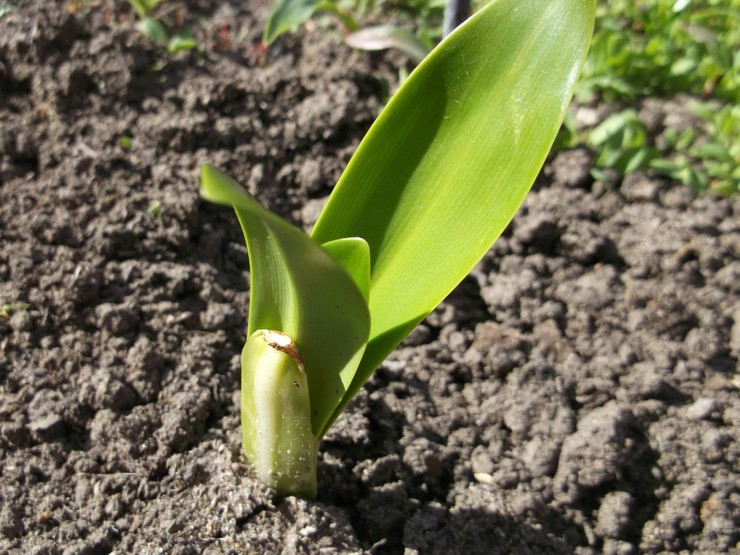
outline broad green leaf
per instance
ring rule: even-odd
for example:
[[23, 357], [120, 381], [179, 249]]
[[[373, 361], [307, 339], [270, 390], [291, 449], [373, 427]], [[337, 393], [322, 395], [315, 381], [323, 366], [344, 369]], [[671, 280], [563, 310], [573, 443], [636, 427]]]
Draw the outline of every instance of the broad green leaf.
[[[314, 434], [319, 437], [352, 381], [366, 344], [369, 331], [369, 317], [366, 301], [351, 275], [323, 248], [299, 229], [262, 207], [237, 183], [225, 174], [209, 165], [203, 165], [201, 172], [201, 195], [208, 201], [234, 207], [245, 235], [250, 260], [251, 292], [248, 328], [248, 337], [261, 329], [281, 332], [292, 338], [303, 357], [307, 375]], [[363, 248], [355, 245], [354, 260]], [[354, 264], [361, 267], [362, 261]]]
[[417, 323], [442, 301], [482, 257], [513, 217], [543, 164], [565, 114], [593, 31], [595, 0], [494, 0], [450, 35], [419, 65], [370, 129], [341, 178], [311, 235], [320, 243], [346, 237], [362, 237], [369, 244], [371, 265], [369, 305], [372, 320], [370, 338], [362, 363], [337, 414], [382, 361]]

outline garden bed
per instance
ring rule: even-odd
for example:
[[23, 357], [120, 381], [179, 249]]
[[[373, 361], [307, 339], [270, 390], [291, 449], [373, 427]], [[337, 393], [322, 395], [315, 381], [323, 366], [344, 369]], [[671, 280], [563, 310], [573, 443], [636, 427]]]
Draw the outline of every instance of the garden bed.
[[[208, 161], [239, 179], [260, 201], [308, 230], [356, 146], [382, 106], [387, 82], [394, 82], [396, 57], [354, 52], [317, 24], [264, 50], [259, 39], [269, 3], [194, 0], [175, 5], [169, 16], [194, 32], [200, 49], [171, 55], [136, 31], [135, 16], [124, 2], [16, 2], [0, 22], [0, 553], [405, 553], [412, 554], [729, 552], [737, 548], [740, 315], [739, 201], [707, 195], [695, 200], [686, 186], [636, 172], [611, 189], [590, 177], [594, 157], [583, 148], [552, 155], [513, 224], [470, 275], [379, 369], [320, 445], [318, 500], [279, 498], [255, 481], [240, 455], [239, 362], [249, 298], [247, 256], [234, 214], [198, 199], [198, 166]], [[652, 100], [637, 109], [654, 130], [673, 113], [677, 103]]]

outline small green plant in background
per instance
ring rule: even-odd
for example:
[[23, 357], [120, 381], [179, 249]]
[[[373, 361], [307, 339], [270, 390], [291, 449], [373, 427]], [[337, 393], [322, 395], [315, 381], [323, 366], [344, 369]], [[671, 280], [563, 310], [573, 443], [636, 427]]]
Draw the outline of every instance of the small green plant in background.
[[[325, 12], [333, 14], [341, 21], [348, 30], [353, 31], [359, 28], [356, 20], [348, 9], [343, 9], [338, 3], [332, 0], [276, 0], [265, 26], [263, 33], [263, 41], [265, 45], [269, 45], [281, 35], [287, 32], [296, 30], [313, 16], [318, 13]], [[357, 8], [362, 10], [362, 5], [358, 1]]]
[[557, 148], [562, 149], [571, 148], [579, 144], [586, 144], [597, 156], [591, 173], [594, 178], [610, 186], [616, 186], [623, 176], [639, 170], [649, 170], [690, 187], [696, 197], [707, 190], [729, 197], [740, 192], [740, 106], [728, 105], [718, 108], [716, 104], [694, 101], [690, 106], [703, 125], [680, 130], [669, 127], [661, 133], [662, 145], [658, 148], [633, 108], [628, 108], [612, 114], [590, 131], [579, 131], [570, 114], [558, 139]]
[[161, 202], [157, 201], [152, 201], [148, 206], [146, 212], [151, 216], [155, 218], [162, 218], [162, 206]]
[[188, 31], [174, 34], [170, 34], [163, 23], [153, 15], [155, 8], [162, 3], [161, 0], [127, 0], [137, 14], [140, 19], [139, 24], [139, 31], [153, 42], [159, 44], [166, 45], [168, 52], [173, 53], [190, 50], [197, 48], [197, 42]]
[[12, 12], [15, 8], [13, 4], [14, 3], [9, 0], [0, 0], [0, 18], [1, 18], [7, 14]]
[[12, 313], [18, 311], [27, 310], [31, 306], [27, 303], [21, 302], [9, 303], [5, 303], [0, 300], [0, 319], [6, 319], [10, 317]]
[[243, 450], [261, 480], [284, 494], [316, 495], [316, 455], [320, 439], [385, 357], [442, 301], [484, 255], [515, 214], [545, 160], [565, 114], [590, 40], [594, 20], [595, 0], [494, 0], [444, 40], [416, 69], [384, 109], [352, 157], [310, 236], [257, 203], [242, 186], [209, 164], [201, 168], [201, 194], [206, 200], [234, 207], [244, 233], [250, 261], [250, 299], [247, 340], [242, 353], [241, 406]]
[[133, 138], [127, 135], [120, 135], [118, 138], [118, 143], [121, 148], [125, 150], [129, 150], [134, 147], [133, 146]]
[[[737, 121], [731, 107], [740, 104], [740, 0], [616, 0], [599, 4], [596, 14], [596, 29], [582, 76], [575, 90], [576, 99], [583, 104], [596, 102], [633, 103], [643, 98], [657, 96], [670, 97], [683, 92], [705, 100], [710, 99], [728, 105], [719, 111], [696, 108], [696, 112], [704, 121], [702, 133], [694, 136], [687, 130], [678, 137], [670, 128], [663, 139], [667, 148], [658, 149], [632, 109], [614, 115], [590, 132], [581, 132], [572, 120], [562, 134], [555, 148], [573, 146], [577, 137], [596, 152], [598, 161], [592, 172], [594, 177], [610, 184], [633, 171], [649, 169], [689, 186], [696, 196], [708, 190], [727, 195], [738, 192], [737, 124], [733, 129], [727, 122]], [[264, 31], [264, 41], [267, 45], [284, 32], [295, 29], [317, 13], [327, 11], [340, 15], [347, 31], [344, 41], [354, 48], [369, 50], [396, 48], [405, 52], [414, 63], [420, 63], [442, 35], [441, 14], [445, 6], [445, 0], [403, 0], [396, 2], [313, 0], [277, 0]], [[395, 23], [364, 27], [357, 23], [374, 9], [397, 21], [403, 14], [412, 16], [416, 33]], [[401, 82], [406, 77], [401, 67]]]
[[657, 149], [651, 145], [649, 137], [635, 110], [628, 109], [609, 116], [588, 134], [586, 141], [596, 152], [597, 158], [591, 173], [594, 177], [612, 185], [614, 184], [606, 169], [612, 170], [622, 175], [648, 167], [650, 163], [658, 154]]
[[687, 129], [680, 132], [669, 128], [662, 134], [668, 145], [668, 153], [651, 161], [650, 167], [660, 173], [687, 185], [691, 188], [695, 195], [710, 190], [725, 196], [730, 196], [740, 192], [740, 105], [727, 105], [719, 109], [714, 105], [695, 101], [692, 107], [705, 123], [705, 128], [703, 132], [693, 129]]
[[[401, 0], [396, 2], [367, 0], [276, 0], [265, 26], [263, 37], [264, 44], [269, 45], [285, 32], [294, 31], [314, 16], [321, 13], [330, 13], [339, 19], [344, 29], [344, 39], [347, 44], [355, 48], [366, 50], [376, 50], [396, 48], [404, 52], [417, 65], [440, 40], [442, 33], [442, 15], [447, 0]], [[386, 23], [379, 25], [364, 26], [360, 23], [367, 18], [376, 16], [380, 14], [391, 15], [395, 23]], [[396, 22], [400, 19], [411, 19], [416, 30], [413, 32]]]
[[647, 97], [671, 97], [683, 92], [698, 98], [712, 99], [712, 104], [694, 102], [692, 107], [703, 122], [702, 128], [680, 131], [666, 128], [662, 137], [664, 145], [659, 149], [638, 118], [636, 110], [629, 108], [613, 115], [585, 135], [573, 127], [567, 130], [572, 138], [577, 136], [597, 153], [597, 164], [592, 172], [595, 177], [608, 183], [612, 180], [606, 169], [615, 171], [618, 177], [633, 171], [649, 169], [689, 186], [696, 196], [708, 190], [725, 195], [735, 194], [739, 191], [740, 141], [740, 114], [737, 107], [740, 102], [740, 2], [736, 0], [617, 0], [600, 4], [597, 13], [596, 30], [582, 76], [576, 89], [576, 98], [587, 103], [599, 98], [609, 101], [633, 103]]
[[685, 92], [737, 103], [740, 87], [740, 2], [736, 0], [613, 0], [600, 3], [597, 13], [597, 24], [590, 51], [576, 94], [577, 99], [584, 100], [596, 92], [608, 100], [631, 100], [652, 95], [667, 96]]

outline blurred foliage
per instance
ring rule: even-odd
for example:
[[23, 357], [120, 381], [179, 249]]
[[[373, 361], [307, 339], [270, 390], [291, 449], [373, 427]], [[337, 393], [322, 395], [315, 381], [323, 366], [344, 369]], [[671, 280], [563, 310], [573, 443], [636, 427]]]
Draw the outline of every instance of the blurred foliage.
[[[329, 13], [341, 23], [343, 34], [351, 33], [365, 28], [370, 21], [376, 22], [380, 19], [390, 19], [395, 23], [382, 25], [386, 29], [393, 28], [395, 33], [403, 32], [412, 33], [408, 28], [414, 28], [413, 35], [416, 41], [421, 42], [428, 52], [442, 37], [442, 19], [446, 0], [276, 0], [264, 28], [263, 41], [267, 46], [285, 32], [295, 31], [309, 19], [320, 13]], [[400, 47], [397, 40], [393, 47]], [[352, 46], [363, 48], [359, 43]], [[406, 50], [401, 43], [400, 48]]]
[[697, 116], [701, 127], [690, 127], [679, 130], [671, 127], [665, 128], [659, 136], [660, 147], [647, 131], [634, 108], [627, 108], [609, 116], [591, 130], [579, 130], [572, 111], [566, 119], [556, 142], [554, 150], [562, 150], [585, 144], [596, 153], [596, 161], [591, 173], [593, 177], [611, 186], [616, 186], [623, 175], [640, 170], [650, 170], [689, 186], [696, 196], [708, 190], [726, 196], [737, 194], [740, 190], [740, 105], [700, 101], [691, 101], [690, 110]]
[[649, 169], [691, 187], [695, 195], [711, 190], [724, 195], [736, 194], [740, 188], [740, 26], [740, 0], [615, 0], [601, 3], [598, 9], [595, 35], [576, 93], [576, 99], [583, 104], [604, 101], [633, 105], [647, 97], [672, 97], [683, 92], [697, 99], [690, 107], [700, 119], [700, 127], [680, 130], [667, 128], [658, 136], [662, 143], [659, 149], [632, 107], [613, 114], [588, 133], [580, 133], [573, 118], [567, 121], [559, 141], [560, 148], [583, 142], [597, 153], [597, 161], [593, 176], [610, 184], [615, 178], [633, 171]]
[[165, 25], [155, 13], [156, 9], [164, 3], [160, 0], [127, 0], [134, 10], [139, 18], [139, 31], [150, 40], [155, 43], [162, 45], [166, 45], [168, 52], [172, 54], [183, 51], [197, 49], [197, 42], [188, 29], [178, 33], [170, 33]]
[[[576, 101], [581, 104], [610, 103], [632, 106], [612, 115], [590, 131], [578, 130], [573, 116], [567, 120], [556, 144], [557, 149], [586, 143], [598, 155], [593, 177], [615, 184], [625, 173], [648, 169], [688, 185], [697, 194], [709, 189], [726, 195], [738, 192], [740, 105], [740, 0], [611, 0], [598, 3], [595, 36], [575, 94]], [[289, 29], [295, 29], [317, 12], [332, 12], [344, 25], [347, 44], [364, 49], [399, 48], [416, 61], [441, 39], [445, 0], [277, 0], [265, 35], [270, 41]], [[646, 130], [633, 107], [646, 97], [674, 97], [682, 92], [706, 103], [696, 102], [692, 109], [700, 117], [701, 128], [684, 130], [665, 129], [660, 136], [660, 147]], [[364, 27], [365, 23], [379, 19], [395, 23], [369, 28]], [[473, 2], [474, 11], [487, 2]]]
[[10, 0], [0, 0], [0, 17], [2, 17], [7, 14], [13, 11], [15, 8], [13, 4]]
[[650, 167], [664, 175], [690, 186], [696, 196], [707, 189], [726, 196], [740, 193], [740, 108], [737, 104], [725, 106], [719, 109], [714, 105], [696, 102], [692, 109], [706, 122], [706, 130], [703, 134], [692, 128], [679, 132], [668, 127], [662, 135], [667, 144], [667, 153], [665, 157], [657, 158], [650, 163]]
[[586, 100], [596, 93], [606, 100], [632, 100], [645, 96], [662, 96], [685, 92], [737, 103], [740, 92], [740, 0], [613, 0], [600, 4], [597, 16], [596, 31], [577, 93], [578, 100]]

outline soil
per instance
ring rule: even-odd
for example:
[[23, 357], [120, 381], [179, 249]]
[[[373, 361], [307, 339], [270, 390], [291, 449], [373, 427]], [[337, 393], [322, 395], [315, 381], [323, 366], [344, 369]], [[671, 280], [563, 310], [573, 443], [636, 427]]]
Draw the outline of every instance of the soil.
[[[403, 58], [355, 52], [341, 44], [332, 25], [313, 24], [265, 50], [259, 40], [269, 3], [201, 0], [164, 3], [163, 22], [193, 31], [201, 49], [171, 55], [137, 31], [135, 16], [125, 1], [0, 2], [0, 471], [0, 553], [40, 554], [355, 553], [455, 554], [738, 553], [739, 485], [740, 221], [738, 200], [707, 196], [694, 200], [688, 188], [638, 172], [611, 189], [589, 177], [594, 157], [582, 148], [552, 156], [512, 225], [471, 274], [378, 370], [320, 445], [318, 500], [278, 497], [256, 482], [239, 454], [239, 359], [249, 298], [246, 250], [234, 214], [198, 199], [199, 164], [211, 162], [244, 183], [261, 202], [308, 229], [352, 152], [379, 111]], [[683, 103], [655, 100], [641, 105], [641, 115], [657, 132]]]

